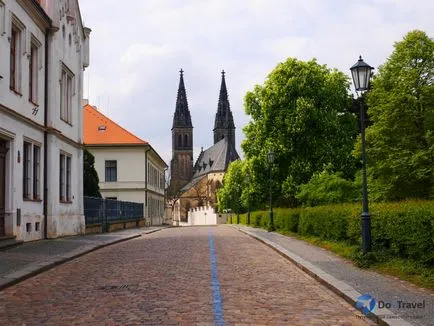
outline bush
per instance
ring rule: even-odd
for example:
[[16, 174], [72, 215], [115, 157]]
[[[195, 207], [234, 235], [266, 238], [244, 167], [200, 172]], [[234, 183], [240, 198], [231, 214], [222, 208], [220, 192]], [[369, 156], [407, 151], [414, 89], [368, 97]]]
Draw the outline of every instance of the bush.
[[[385, 261], [394, 257], [410, 260], [428, 267], [434, 267], [434, 201], [418, 201], [417, 200], [389, 203], [379, 203], [372, 205], [371, 210], [372, 255], [368, 257], [354, 257], [362, 267], [371, 262], [377, 260]], [[342, 204], [304, 208], [290, 209], [277, 208], [274, 212], [276, 230], [296, 232], [303, 236], [316, 236], [323, 240], [342, 241], [351, 245], [361, 246], [361, 204]], [[256, 211], [251, 213], [251, 224], [256, 227], [267, 228], [268, 224], [268, 211]], [[242, 217], [239, 221], [245, 223], [245, 213]]]
[[373, 205], [372, 210], [372, 237], [374, 250], [385, 249], [390, 251], [394, 256], [411, 259], [422, 263], [426, 265], [434, 266], [434, 202], [430, 201], [404, 201], [395, 203], [384, 203]]
[[317, 236], [324, 240], [347, 241], [356, 242], [356, 239], [351, 239], [351, 234], [348, 233], [349, 228], [349, 224], [354, 223], [352, 219], [356, 214], [354, 205], [331, 205], [329, 206], [321, 206], [303, 209], [300, 215], [299, 230], [299, 235], [304, 235]]
[[352, 202], [361, 199], [361, 186], [353, 181], [344, 179], [342, 172], [330, 173], [327, 169], [319, 173], [314, 174], [310, 181], [307, 184], [301, 185], [296, 197], [302, 204], [304, 206], [313, 206], [339, 203]]
[[278, 208], [274, 210], [273, 218], [274, 216], [274, 222], [276, 230], [295, 232], [295, 233], [298, 232], [298, 225], [299, 221], [300, 209], [282, 209]]

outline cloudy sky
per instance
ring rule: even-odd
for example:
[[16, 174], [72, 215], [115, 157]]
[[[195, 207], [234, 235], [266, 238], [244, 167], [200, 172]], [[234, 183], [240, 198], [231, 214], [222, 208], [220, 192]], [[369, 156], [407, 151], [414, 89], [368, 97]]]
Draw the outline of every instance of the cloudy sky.
[[79, 0], [84, 24], [91, 28], [91, 65], [85, 72], [84, 95], [106, 115], [141, 138], [150, 142], [168, 164], [171, 157], [171, 128], [179, 79], [179, 69], [183, 69], [188, 98], [194, 129], [195, 158], [203, 145], [205, 149], [213, 144], [212, 131], [217, 105], [222, 69], [226, 70], [226, 79], [232, 111], [237, 129], [236, 139], [238, 150], [241, 155], [240, 143], [244, 137], [242, 130], [249, 120], [244, 112], [243, 99], [246, 92], [253, 89], [254, 85], [263, 83], [268, 73], [279, 63], [292, 56], [305, 61], [315, 57], [321, 63], [349, 74], [349, 67], [357, 61], [359, 54], [372, 66], [377, 67], [383, 63], [393, 50], [393, 43], [400, 40], [410, 30], [419, 28], [434, 38], [434, 1], [430, 0], [174, 0]]

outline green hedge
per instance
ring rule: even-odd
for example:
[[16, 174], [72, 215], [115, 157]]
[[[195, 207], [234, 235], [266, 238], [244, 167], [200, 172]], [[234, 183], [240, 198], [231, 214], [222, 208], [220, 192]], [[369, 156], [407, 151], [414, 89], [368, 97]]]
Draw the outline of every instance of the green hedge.
[[[434, 267], [434, 201], [417, 201], [414, 200], [390, 203], [380, 203], [374, 204], [370, 207], [371, 219], [371, 226], [373, 251], [386, 253], [401, 258], [411, 259], [425, 265]], [[361, 245], [361, 204], [342, 204], [308, 208], [286, 209], [274, 209], [274, 216], [275, 226], [278, 231], [292, 231], [304, 236], [316, 236], [324, 240], [343, 241], [352, 244]], [[269, 211], [256, 211], [251, 213], [251, 225], [256, 227], [267, 228], [269, 217]], [[246, 224], [246, 214], [241, 214], [240, 223]], [[232, 223], [236, 223], [236, 215], [233, 215]]]

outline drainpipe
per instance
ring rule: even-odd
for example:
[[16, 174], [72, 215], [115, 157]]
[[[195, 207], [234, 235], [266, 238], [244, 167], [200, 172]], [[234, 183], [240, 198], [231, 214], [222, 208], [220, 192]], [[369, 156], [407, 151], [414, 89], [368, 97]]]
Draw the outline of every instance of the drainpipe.
[[48, 197], [47, 199], [48, 193], [48, 174], [47, 170], [48, 162], [47, 164], [48, 156], [48, 148], [47, 150], [48, 138], [47, 126], [48, 120], [48, 76], [49, 54], [48, 55], [49, 47], [49, 29], [46, 29], [45, 34], [45, 65], [44, 70], [45, 74], [44, 79], [44, 154], [43, 177], [43, 204], [44, 226], [44, 236], [45, 240], [48, 236], [48, 230], [47, 232], [48, 223]]
[[148, 161], [148, 157], [147, 153], [152, 149], [148, 148], [145, 152], [145, 207], [145, 217], [144, 215], [145, 220], [145, 222], [148, 214], [148, 176], [148, 165], [147, 167]]

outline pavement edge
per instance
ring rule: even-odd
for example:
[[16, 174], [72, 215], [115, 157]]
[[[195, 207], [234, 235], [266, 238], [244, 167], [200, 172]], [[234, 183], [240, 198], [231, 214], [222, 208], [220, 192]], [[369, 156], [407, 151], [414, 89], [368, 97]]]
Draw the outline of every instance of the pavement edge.
[[[297, 255], [291, 252], [277, 244], [271, 241], [253, 233], [247, 230], [244, 230], [236, 226], [231, 226], [235, 229], [261, 242], [274, 250], [282, 256], [290, 261], [303, 271], [337, 294], [354, 307], [356, 306], [357, 298], [362, 295], [351, 286], [339, 280]], [[381, 315], [371, 312], [366, 317], [372, 320], [381, 326], [411, 326], [412, 324], [402, 319], [390, 310], [384, 308]]]
[[49, 270], [60, 265], [102, 248], [122, 242], [130, 240], [141, 237], [144, 233], [146, 235], [165, 229], [165, 227], [161, 227], [163, 228], [159, 228], [139, 233], [116, 240], [111, 242], [100, 244], [92, 248], [86, 249], [76, 254], [66, 257], [60, 259], [56, 261], [52, 262], [30, 271], [17, 278], [12, 278], [11, 280], [4, 283], [0, 284], [0, 292], [8, 288], [25, 280]]

